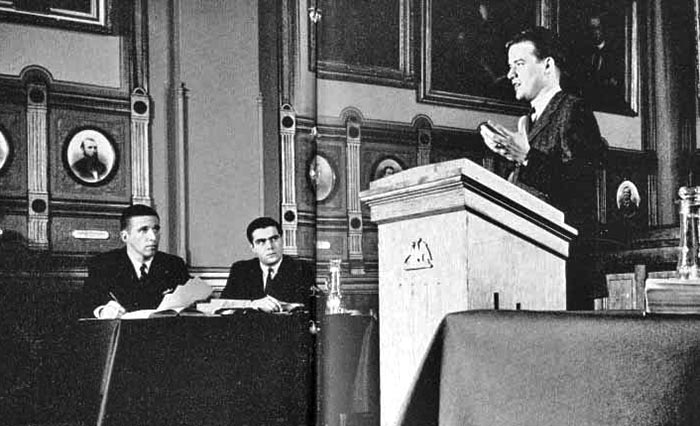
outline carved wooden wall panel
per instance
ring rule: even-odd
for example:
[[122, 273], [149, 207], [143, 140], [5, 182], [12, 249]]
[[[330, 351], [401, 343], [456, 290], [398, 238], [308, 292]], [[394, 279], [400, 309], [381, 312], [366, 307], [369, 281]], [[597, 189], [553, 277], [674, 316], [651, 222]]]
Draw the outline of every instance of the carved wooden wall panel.
[[[52, 199], [129, 203], [131, 194], [130, 131], [130, 125], [129, 116], [117, 113], [77, 111], [69, 109], [58, 108], [51, 111], [49, 131], [50, 137], [50, 168], [51, 172], [50, 189]], [[98, 186], [87, 186], [74, 179], [64, 163], [63, 153], [70, 136], [83, 127], [98, 130], [113, 142], [117, 153], [116, 171], [111, 179]]]
[[301, 212], [315, 212], [316, 204], [316, 194], [309, 173], [312, 160], [316, 152], [316, 144], [314, 138], [305, 132], [298, 130], [296, 140], [296, 166], [295, 173], [297, 200], [297, 208], [301, 216]]
[[86, 216], [84, 212], [76, 212], [72, 213], [58, 213], [52, 217], [50, 231], [51, 249], [58, 252], [67, 253], [82, 253], [86, 254], [105, 251], [123, 246], [119, 236], [119, 222], [115, 216]]
[[316, 152], [316, 143], [308, 122], [297, 121], [297, 128], [295, 138], [295, 164], [294, 175], [296, 195], [297, 226], [296, 231], [296, 243], [297, 256], [306, 259], [315, 259], [316, 213], [316, 195], [311, 176], [309, 175], [312, 162]]
[[377, 269], [378, 263], [378, 238], [376, 225], [372, 224], [368, 221], [365, 221], [365, 231], [363, 234], [363, 246], [366, 264], [373, 267], [368, 267], [369, 270]]
[[300, 215], [300, 219], [299, 226], [297, 231], [298, 257], [306, 259], [315, 259], [316, 255], [316, 233], [315, 222], [311, 219]]
[[330, 227], [331, 223], [325, 221], [317, 224], [316, 237], [316, 244], [318, 244], [316, 252], [316, 259], [319, 266], [319, 275], [324, 276], [323, 271], [328, 271], [327, 267], [329, 260], [339, 258], [344, 260], [347, 259], [347, 250], [346, 231], [345, 227], [335, 226]]
[[21, 244], [22, 246], [26, 245], [27, 237], [27, 227], [26, 206], [13, 208], [12, 206], [5, 206], [0, 214], [0, 227], [3, 231], [2, 240]]
[[26, 116], [24, 108], [20, 105], [2, 104], [0, 107], [0, 129], [6, 137], [10, 149], [9, 156], [0, 172], [0, 198], [16, 198], [20, 197], [25, 198], [27, 191], [27, 171], [26, 167], [27, 163], [26, 138]]
[[[654, 156], [647, 153], [633, 151], [611, 150], [608, 154], [607, 166], [605, 170], [605, 179], [604, 232], [602, 237], [622, 246], [627, 245], [641, 233], [648, 229], [649, 219], [649, 174], [655, 174], [656, 165]], [[620, 186], [623, 182], [634, 184], [636, 193], [627, 208], [622, 204], [618, 203], [618, 197], [623, 192]]]
[[[28, 39], [15, 54], [27, 62], [22, 71], [0, 74], [0, 129], [11, 144], [11, 159], [5, 170], [0, 170], [0, 228], [3, 232], [3, 241], [8, 241], [8, 235], [17, 235], [30, 249], [48, 250], [51, 256], [82, 254], [86, 257], [118, 245], [118, 220], [121, 209], [132, 201], [132, 108], [130, 96], [134, 88], [147, 85], [145, 65], [147, 27], [142, 24], [143, 4], [138, 0], [133, 4], [123, 5], [111, 19], [108, 32], [88, 35], [81, 34], [85, 28], [76, 27], [70, 34], [64, 30], [36, 28], [41, 22], [33, 21], [22, 24]], [[77, 160], [83, 158], [80, 133], [89, 129], [104, 137], [104, 143], [109, 149], [108, 168], [88, 178], [79, 176]], [[100, 73], [89, 66], [89, 56], [73, 56], [69, 40], [77, 41], [80, 46], [95, 48], [103, 47], [115, 64], [114, 80], [107, 84]], [[57, 65], [56, 58], [37, 57], [35, 50], [44, 32], [51, 32], [58, 51], [71, 53], [65, 60], [85, 71], [79, 74], [69, 72], [71, 67]], [[148, 112], [149, 93], [142, 89], [142, 95]], [[146, 167], [138, 173], [148, 175], [151, 171]]]
[[336, 172], [335, 187], [328, 198], [322, 201], [316, 203], [316, 207], [317, 215], [326, 215], [336, 213], [341, 214], [346, 207], [346, 196], [347, 186], [345, 168], [346, 157], [344, 149], [345, 145], [344, 137], [340, 135], [327, 134], [323, 133], [318, 139], [316, 145], [317, 153], [324, 156], [329, 162]]

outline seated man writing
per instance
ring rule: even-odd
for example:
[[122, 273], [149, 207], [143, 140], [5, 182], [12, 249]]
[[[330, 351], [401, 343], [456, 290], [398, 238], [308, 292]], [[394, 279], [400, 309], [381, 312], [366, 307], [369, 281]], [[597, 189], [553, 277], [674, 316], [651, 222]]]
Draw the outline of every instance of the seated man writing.
[[126, 247], [98, 255], [90, 264], [84, 290], [86, 315], [93, 315], [98, 318], [117, 318], [126, 312], [144, 309], [156, 309], [164, 296], [178, 286], [186, 283], [190, 277], [184, 261], [179, 257], [158, 251], [160, 235], [160, 225], [158, 213], [149, 206], [137, 204], [128, 207], [122, 212], [120, 223], [120, 236]]
[[315, 285], [314, 272], [308, 263], [282, 255], [281, 225], [275, 220], [268, 217], [261, 217], [252, 221], [247, 228], [247, 238], [251, 246], [251, 250], [258, 257], [247, 260], [236, 262], [232, 264], [226, 285], [221, 295], [221, 299], [236, 299], [249, 301], [249, 307], [267, 312], [275, 312], [282, 311], [285, 303], [298, 303], [305, 304], [308, 308], [311, 295], [311, 288]]

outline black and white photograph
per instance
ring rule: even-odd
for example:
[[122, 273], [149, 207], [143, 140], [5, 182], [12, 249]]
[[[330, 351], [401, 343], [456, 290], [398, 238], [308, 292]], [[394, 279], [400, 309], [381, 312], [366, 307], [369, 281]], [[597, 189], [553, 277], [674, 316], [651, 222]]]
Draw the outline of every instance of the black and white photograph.
[[218, 426], [643, 426], [700, 425], [700, 0], [0, 0], [0, 382], [0, 426], [167, 425]]

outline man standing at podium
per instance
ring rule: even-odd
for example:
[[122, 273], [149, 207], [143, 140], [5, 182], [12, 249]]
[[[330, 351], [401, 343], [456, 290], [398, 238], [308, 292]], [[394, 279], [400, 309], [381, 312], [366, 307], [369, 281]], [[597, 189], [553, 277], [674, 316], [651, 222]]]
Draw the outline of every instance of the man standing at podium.
[[251, 222], [248, 227], [246, 233], [252, 251], [257, 257], [247, 260], [239, 261], [232, 264], [226, 286], [221, 295], [221, 299], [229, 299], [248, 300], [251, 308], [267, 312], [277, 312], [283, 309], [281, 302], [300, 303], [305, 304], [309, 309], [311, 290], [315, 285], [314, 272], [308, 263], [283, 255], [282, 232], [280, 224], [274, 219], [267, 217], [259, 217]]
[[514, 87], [516, 99], [531, 103], [531, 113], [520, 118], [517, 131], [511, 131], [497, 123], [490, 121], [479, 129], [486, 145], [494, 152], [507, 160], [497, 172], [510, 181], [548, 202], [565, 213], [566, 222], [578, 229], [579, 237], [571, 244], [569, 261], [567, 265], [567, 309], [592, 309], [594, 299], [607, 296], [607, 290], [604, 277], [596, 270], [593, 257], [598, 230], [596, 177], [606, 149], [593, 113], [581, 99], [562, 90], [560, 81], [566, 65], [563, 46], [556, 34], [547, 29], [539, 27], [518, 33], [507, 45], [509, 69], [508, 77]]
[[120, 220], [120, 238], [125, 243], [125, 247], [98, 255], [89, 266], [84, 292], [86, 309], [85, 315], [93, 314], [99, 318], [117, 318], [127, 311], [157, 308], [165, 294], [173, 290], [179, 285], [185, 284], [190, 278], [185, 262], [182, 258], [158, 251], [160, 232], [159, 216], [153, 208], [145, 205], [135, 204], [123, 210]]

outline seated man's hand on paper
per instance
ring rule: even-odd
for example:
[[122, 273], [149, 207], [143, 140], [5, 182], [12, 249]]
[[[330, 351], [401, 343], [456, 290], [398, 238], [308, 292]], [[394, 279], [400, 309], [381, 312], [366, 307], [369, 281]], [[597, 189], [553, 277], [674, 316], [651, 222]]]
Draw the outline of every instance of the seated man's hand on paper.
[[121, 317], [126, 312], [125, 308], [121, 306], [117, 301], [111, 300], [107, 304], [99, 306], [93, 312], [96, 318], [103, 319], [116, 319]]
[[267, 295], [266, 297], [254, 300], [251, 301], [251, 308], [259, 310], [265, 312], [282, 312], [282, 306], [279, 300], [271, 296]]

